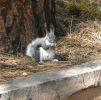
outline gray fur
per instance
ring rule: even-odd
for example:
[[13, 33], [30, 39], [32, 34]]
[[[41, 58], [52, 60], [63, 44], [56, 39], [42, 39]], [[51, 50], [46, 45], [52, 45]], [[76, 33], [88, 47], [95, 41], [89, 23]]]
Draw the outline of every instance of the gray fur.
[[51, 60], [54, 59], [55, 55], [56, 40], [54, 33], [54, 30], [53, 25], [49, 25], [51, 26], [50, 31], [49, 33], [46, 29], [46, 36], [42, 38], [38, 38], [34, 39], [31, 43], [28, 44], [26, 51], [26, 55], [31, 57], [33, 59], [40, 63], [45, 63], [43, 61], [47, 60]]

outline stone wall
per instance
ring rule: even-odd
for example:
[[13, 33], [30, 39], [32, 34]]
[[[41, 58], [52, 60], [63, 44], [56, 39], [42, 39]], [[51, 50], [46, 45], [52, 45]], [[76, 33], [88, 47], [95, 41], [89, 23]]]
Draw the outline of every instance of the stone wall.
[[75, 66], [67, 69], [66, 70], [62, 70], [60, 71], [39, 73], [29, 76], [25, 78], [20, 79], [16, 79], [6, 83], [0, 83], [0, 100], [67, 100], [68, 97], [80, 90], [85, 89], [91, 86], [101, 86], [101, 62], [99, 61], [93, 61], [95, 62], [91, 62], [85, 63], [79, 66]]

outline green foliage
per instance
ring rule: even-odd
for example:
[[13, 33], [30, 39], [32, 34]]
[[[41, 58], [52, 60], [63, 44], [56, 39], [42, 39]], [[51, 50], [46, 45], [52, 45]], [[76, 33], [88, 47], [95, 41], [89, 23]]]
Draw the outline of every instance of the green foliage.
[[67, 8], [70, 9], [72, 5], [72, 3], [68, 1], [67, 2]]
[[[86, 17], [84, 16], [91, 18], [99, 18], [100, 20], [101, 16], [101, 6], [95, 2], [90, 1], [92, 0], [85, 1], [87, 0], [76, 0], [78, 1], [74, 0], [76, 1], [72, 0], [63, 0], [65, 1], [60, 1], [62, 2], [62, 6], [59, 6], [59, 7], [65, 8], [63, 9], [67, 10], [67, 14], [77, 16]], [[63, 6], [64, 4], [66, 6], [64, 7]]]
[[[71, 1], [72, 0], [68, 1], [68, 0], [65, 0], [65, 2], [67, 6], [67, 8], [70, 13], [68, 13], [72, 15], [74, 14], [75, 15], [75, 12], [78, 12], [79, 10], [80, 14], [79, 14], [81, 17], [84, 17], [85, 14], [88, 14], [89, 16], [86, 16], [91, 18], [92, 17], [92, 18], [101, 18], [101, 6], [99, 5], [96, 2], [92, 2], [91, 0], [86, 1], [86, 0], [81, 0], [77, 2], [77, 1]], [[78, 13], [76, 13], [77, 15]], [[74, 12], [73, 12], [74, 11]], [[78, 15], [77, 16], [78, 16]]]
[[59, 36], [63, 36], [73, 32], [75, 29], [75, 25], [77, 25], [80, 21], [81, 23], [81, 20], [85, 21], [87, 20], [91, 20], [93, 21], [97, 19], [98, 20], [100, 20], [101, 18], [101, 7], [100, 3], [94, 1], [93, 3], [92, 0], [87, 0], [89, 1], [85, 0], [57, 0], [56, 3], [56, 18], [57, 24], [56, 31], [58, 35], [59, 33]]

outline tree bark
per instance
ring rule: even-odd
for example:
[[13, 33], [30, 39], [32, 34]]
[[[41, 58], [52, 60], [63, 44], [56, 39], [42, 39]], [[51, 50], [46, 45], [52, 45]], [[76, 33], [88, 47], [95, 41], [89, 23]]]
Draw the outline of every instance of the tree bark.
[[40, 37], [44, 36], [45, 34], [45, 30], [44, 26], [45, 22], [46, 22], [48, 26], [48, 31], [50, 28], [50, 23], [54, 23], [52, 24], [55, 25], [55, 0], [0, 0], [0, 50], [3, 52], [15, 53], [20, 52], [24, 52], [27, 44], [35, 38], [39, 36]]

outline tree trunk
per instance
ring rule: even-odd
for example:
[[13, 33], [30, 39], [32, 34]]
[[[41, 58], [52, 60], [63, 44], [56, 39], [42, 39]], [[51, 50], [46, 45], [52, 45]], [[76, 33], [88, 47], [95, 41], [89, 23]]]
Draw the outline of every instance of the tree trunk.
[[52, 24], [55, 25], [55, 0], [0, 0], [0, 50], [2, 50], [4, 52], [15, 53], [19, 52], [23, 52], [25, 49], [27, 44], [35, 38], [39, 36], [40, 37], [44, 36], [45, 35], [45, 31], [44, 26], [45, 22], [46, 22], [48, 26], [48, 31], [50, 28], [50, 23], [54, 23]]

